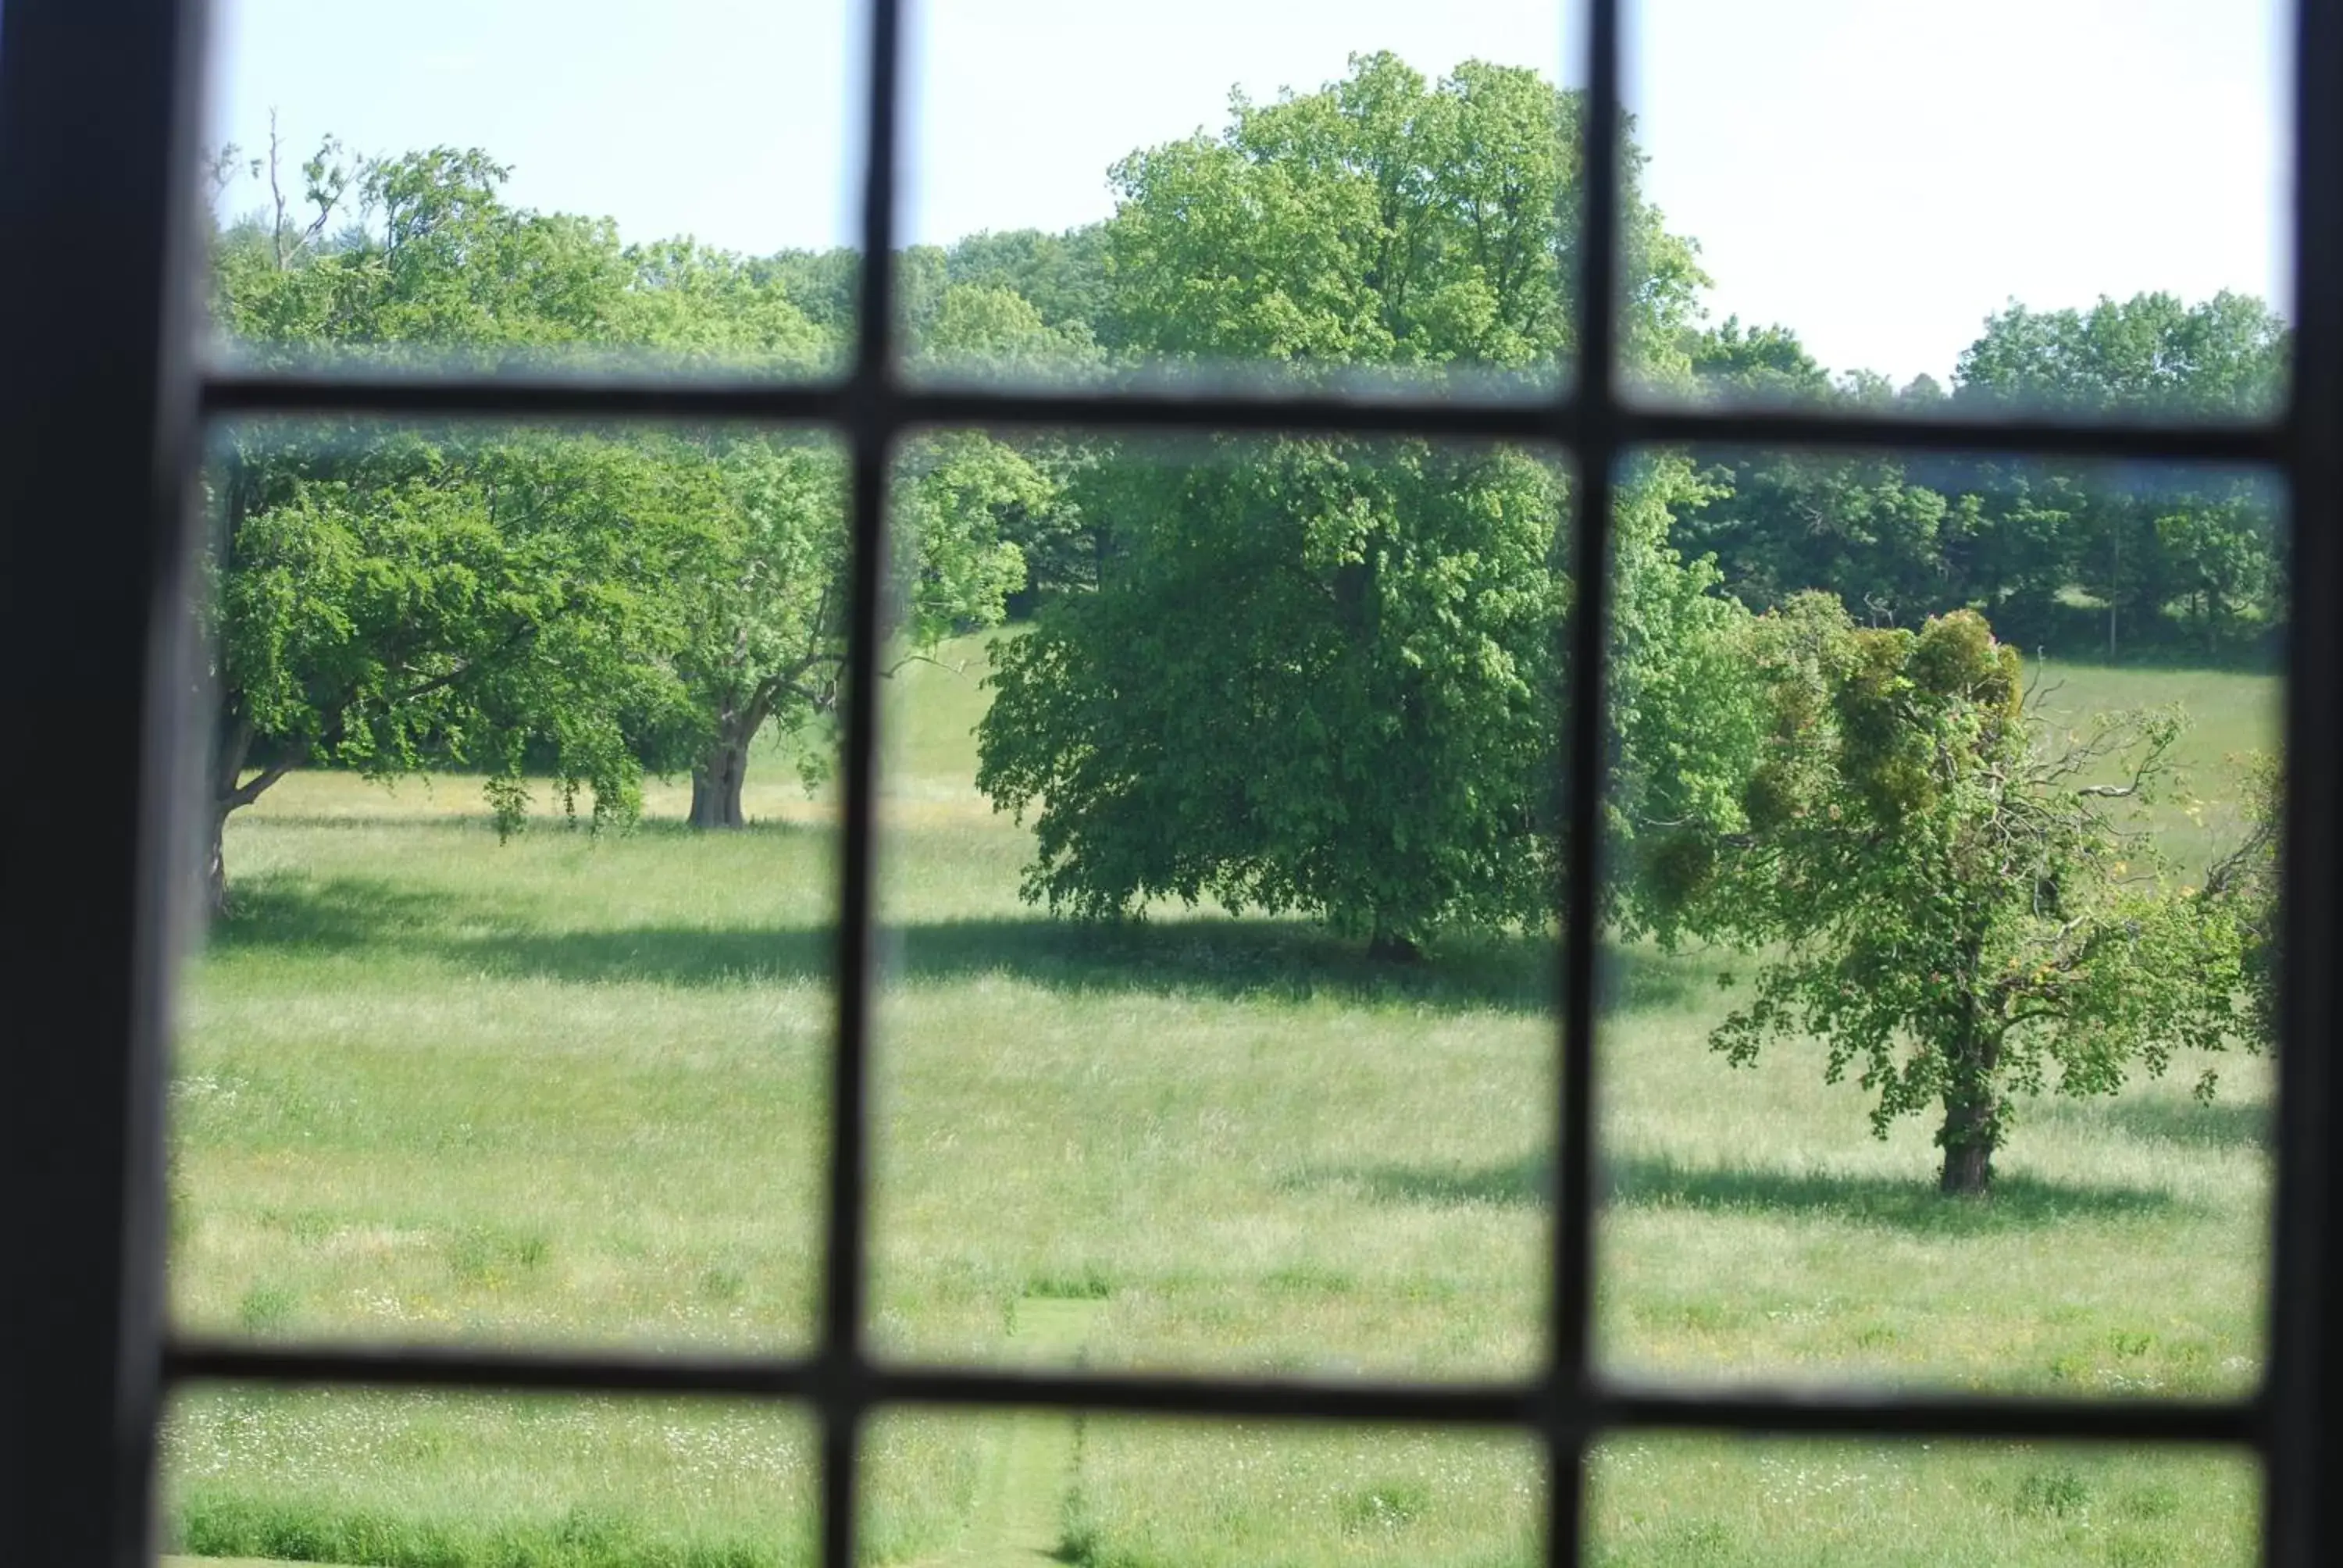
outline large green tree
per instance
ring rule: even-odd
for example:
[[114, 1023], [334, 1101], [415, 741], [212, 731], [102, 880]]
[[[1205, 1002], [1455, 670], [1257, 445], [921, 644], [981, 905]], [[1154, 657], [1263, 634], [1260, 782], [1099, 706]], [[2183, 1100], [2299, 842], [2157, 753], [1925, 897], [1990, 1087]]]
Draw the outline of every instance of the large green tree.
[[[1157, 896], [1315, 914], [1399, 957], [1442, 930], [1537, 923], [1554, 907], [1563, 639], [1575, 594], [1567, 571], [1567, 477], [1527, 451], [1408, 440], [1226, 437], [1185, 447], [1103, 447], [1071, 488], [1096, 538], [1097, 588], [1046, 602], [1031, 635], [995, 646], [993, 702], [980, 730], [980, 783], [1003, 809], [1035, 813], [1038, 849], [1026, 896], [1096, 916], [1132, 911]], [[1227, 131], [1134, 154], [1114, 170], [1121, 202], [1104, 232], [1109, 337], [1132, 361], [1553, 378], [1569, 354], [1578, 180], [1571, 148], [1579, 100], [1524, 71], [1469, 63], [1436, 84], [1378, 55], [1322, 92], [1236, 106]], [[1681, 462], [1658, 462], [1631, 479], [1620, 521], [1614, 735], [1620, 828], [1717, 808], [1696, 679], [1675, 678], [1681, 651], [1713, 640], [1733, 611], [1665, 543], [1669, 501], [1692, 483]], [[1643, 362], [1664, 366], [1698, 273], [1650, 209], [1634, 203], [1631, 340]]]
[[[1986, 1191], [2018, 1094], [2113, 1092], [2136, 1065], [2160, 1073], [2178, 1051], [2258, 1046], [2247, 969], [2252, 899], [2187, 884], [2162, 862], [2138, 809], [2168, 774], [2177, 716], [2109, 715], [2075, 739], [2062, 739], [2027, 706], [2019, 658], [1970, 610], [1931, 619], [1920, 629], [1858, 628], [1829, 597], [1807, 595], [1752, 625], [1745, 667], [1766, 719], [1744, 794], [1744, 827], [1704, 848], [1690, 844], [1670, 883], [1694, 927], [1751, 945], [1760, 961], [1750, 997], [1715, 1033], [1713, 1044], [1740, 1065], [1774, 1040], [1818, 1044], [1829, 1081], [1852, 1074], [1872, 1098], [1875, 1131], [1906, 1115], [1939, 1112], [1940, 1185], [1948, 1194]], [[2242, 884], [2256, 862], [2249, 849], [2232, 875]]]
[[[212, 754], [210, 880], [215, 905], [225, 894], [223, 825], [297, 765], [326, 761], [386, 776], [437, 765], [482, 769], [501, 824], [519, 819], [524, 761], [549, 766], [570, 801], [587, 792], [597, 818], [632, 811], [639, 772], [638, 738], [675, 729], [683, 694], [672, 672], [681, 628], [668, 586], [707, 543], [710, 485], [617, 434], [398, 429], [376, 423], [235, 426], [224, 436], [211, 481], [215, 524], [210, 558], [217, 725]], [[283, 364], [334, 354], [387, 363], [639, 340], [649, 315], [682, 319], [660, 293], [728, 292], [738, 307], [728, 341], [765, 353], [802, 357], [812, 339], [804, 319], [772, 295], [753, 299], [685, 246], [629, 252], [606, 224], [510, 209], [498, 194], [506, 172], [480, 153], [437, 149], [391, 159], [355, 160], [329, 142], [301, 168], [297, 196], [214, 232], [214, 324], [240, 355]], [[260, 166], [277, 193], [290, 184], [272, 152]]]
[[437, 765], [483, 770], [500, 826], [515, 826], [528, 805], [522, 766], [534, 753], [573, 806], [584, 790], [597, 819], [634, 810], [639, 770], [634, 738], [684, 722], [684, 693], [667, 668], [681, 630], [663, 586], [697, 549], [704, 507], [692, 476], [646, 459], [630, 443], [581, 435], [506, 434], [488, 443], [440, 433], [277, 429], [242, 433], [213, 484], [217, 525], [212, 563], [216, 727], [209, 807], [209, 889], [215, 909], [225, 897], [224, 824], [297, 765], [325, 761], [385, 778]]

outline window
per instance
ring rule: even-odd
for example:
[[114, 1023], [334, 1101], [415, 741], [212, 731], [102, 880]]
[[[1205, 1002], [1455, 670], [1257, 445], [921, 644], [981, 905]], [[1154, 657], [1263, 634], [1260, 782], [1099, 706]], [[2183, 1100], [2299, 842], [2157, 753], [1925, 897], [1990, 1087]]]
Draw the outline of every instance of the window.
[[[1586, 1483], [1604, 1442], [1628, 1432], [2115, 1441], [2220, 1448], [2265, 1463], [2267, 1560], [2308, 1567], [2343, 1551], [2335, 1490], [2338, 1370], [2332, 1077], [2338, 752], [2332, 709], [2343, 686], [2343, 641], [2326, 601], [2343, 586], [2343, 3], [2300, 0], [2297, 146], [2298, 360], [2284, 416], [2253, 427], [1885, 420], [1862, 414], [1644, 408], [1618, 395], [1615, 246], [1584, 246], [1576, 387], [1534, 402], [904, 387], [890, 369], [896, 312], [887, 268], [870, 267], [859, 294], [860, 346], [846, 380], [830, 386], [471, 376], [395, 379], [196, 367], [189, 355], [187, 180], [200, 5], [121, 0], [100, 26], [65, 0], [8, 0], [0, 26], [0, 206], [9, 236], [0, 399], [0, 510], [9, 532], [11, 713], [19, 793], [7, 818], [10, 976], [8, 1375], [0, 1521], [13, 1562], [143, 1563], [156, 1413], [165, 1389], [214, 1380], [538, 1392], [611, 1391], [797, 1400], [818, 1416], [823, 1562], [850, 1563], [863, 1432], [901, 1404], [1394, 1422], [1511, 1432], [1544, 1447], [1552, 1561], [1579, 1561]], [[1603, 580], [1614, 469], [1640, 443], [1704, 441], [2224, 461], [2283, 477], [2295, 515], [2298, 616], [2290, 658], [2288, 950], [2273, 1321], [2267, 1379], [2245, 1398], [2200, 1403], [1651, 1391], [1610, 1384], [1592, 1368], [1594, 1089], [1602, 1069], [1593, 879], [1573, 878], [1564, 900], [1563, 1065], [1548, 1369], [1534, 1379], [1434, 1386], [889, 1367], [865, 1353], [877, 697], [870, 680], [850, 681], [844, 724], [845, 805], [824, 1289], [817, 1348], [799, 1358], [267, 1346], [165, 1339], [160, 1320], [160, 1056], [182, 859], [171, 784], [188, 752], [186, 490], [206, 419], [331, 411], [428, 417], [737, 419], [828, 427], [851, 446], [852, 668], [876, 668], [882, 491], [894, 442], [908, 428], [942, 425], [1404, 433], [1552, 443], [1583, 475], [1574, 580]], [[870, 0], [863, 256], [893, 255], [901, 45], [900, 0]], [[1587, 0], [1586, 233], [1619, 231], [1617, 0]], [[1592, 860], [1602, 734], [1593, 680], [1567, 718], [1571, 864]], [[1599, 615], [1575, 621], [1574, 668], [1599, 672], [1604, 647]]]

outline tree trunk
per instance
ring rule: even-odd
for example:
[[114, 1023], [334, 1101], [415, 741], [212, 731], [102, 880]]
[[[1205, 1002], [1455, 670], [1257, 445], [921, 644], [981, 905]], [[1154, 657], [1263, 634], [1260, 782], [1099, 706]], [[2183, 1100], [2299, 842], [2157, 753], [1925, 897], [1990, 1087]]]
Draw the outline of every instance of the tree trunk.
[[204, 908], [207, 923], [224, 919], [226, 912], [224, 849], [224, 830], [230, 809], [214, 801], [207, 807], [209, 829], [206, 859]]
[[1943, 1100], [1946, 1114], [1937, 1140], [1944, 1151], [1939, 1191], [1948, 1196], [1980, 1196], [1987, 1192], [1992, 1176], [1992, 1157], [2001, 1139], [2001, 1105], [1995, 1081], [2001, 1042], [1998, 1035], [1986, 1024], [1984, 1008], [1975, 989], [1985, 945], [1982, 933], [1970, 938], [1962, 955], [1963, 977], [1966, 984], [1959, 1036], [1948, 1058]]
[[721, 736], [707, 749], [693, 769], [689, 823], [696, 829], [734, 829], [746, 825], [742, 799], [749, 747], [746, 737]]
[[2001, 1141], [2000, 1105], [1995, 1089], [1994, 1070], [1998, 1055], [1998, 1046], [1970, 1043], [1954, 1064], [1954, 1073], [1944, 1092], [1945, 1120], [1937, 1139], [1944, 1151], [1939, 1190], [1946, 1195], [1976, 1196], [1987, 1192], [1992, 1176], [1992, 1157]]
[[1421, 948], [1413, 938], [1399, 931], [1378, 917], [1375, 921], [1368, 946], [1368, 956], [1372, 960], [1402, 964], [1413, 964], [1422, 959]]
[[1992, 1174], [1992, 1142], [1971, 1125], [1956, 1133], [1955, 1128], [1956, 1112], [1948, 1109], [1944, 1138], [1944, 1154], [1939, 1190], [1946, 1196], [1982, 1196], [1988, 1191]]
[[[226, 821], [237, 804], [246, 761], [256, 737], [256, 727], [247, 719], [230, 714], [230, 703], [223, 702], [211, 759], [213, 785], [205, 807], [209, 820], [205, 869], [204, 907], [207, 922], [223, 919], [226, 912], [224, 841]], [[267, 787], [262, 782], [254, 792]]]

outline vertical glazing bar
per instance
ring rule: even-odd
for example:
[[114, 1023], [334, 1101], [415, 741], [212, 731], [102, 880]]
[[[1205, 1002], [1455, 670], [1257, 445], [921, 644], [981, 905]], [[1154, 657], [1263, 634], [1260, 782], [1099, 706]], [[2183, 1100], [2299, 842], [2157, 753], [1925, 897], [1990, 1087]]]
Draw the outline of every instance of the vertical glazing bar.
[[1620, 208], [1618, 137], [1621, 116], [1618, 0], [1587, 0], [1587, 81], [1582, 126], [1584, 209], [1580, 229], [1575, 457], [1578, 468], [1570, 642], [1566, 819], [1563, 911], [1562, 1040], [1553, 1296], [1549, 1550], [1555, 1563], [1578, 1563], [1583, 1532], [1586, 1430], [1579, 1415], [1591, 1376], [1594, 996], [1597, 960], [1606, 626], [1613, 480], [1616, 459], [1617, 317]]
[[152, 1563], [151, 1478], [159, 1398], [163, 1214], [161, 1085], [175, 940], [193, 884], [183, 772], [196, 679], [186, 485], [193, 443], [189, 207], [200, 6], [179, 0], [123, 0], [97, 16], [74, 0], [8, 0], [0, 10], [0, 226], [16, 240], [0, 260], [0, 503], [9, 733], [34, 742], [58, 768], [19, 767], [5, 821], [7, 1084], [0, 1092], [0, 1196], [14, 1268], [0, 1292], [0, 1557], [11, 1563], [145, 1567]]
[[2336, 709], [2343, 689], [2343, 631], [2330, 608], [2343, 589], [2343, 0], [2299, 0], [2296, 42], [2296, 225], [2293, 392], [2289, 421], [2293, 584], [2287, 717], [2279, 1079], [2279, 1171], [2272, 1288], [2268, 1561], [2302, 1568], [2334, 1563], [2343, 1553], [2343, 1505], [2334, 1481], [2343, 1466], [2336, 1429], [2343, 1405], [2343, 1365], [2335, 1315], [2343, 1310], [2342, 1255], [2330, 1229], [2343, 1204], [2330, 1139], [2343, 1116], [2331, 1056], [2337, 1030], [2337, 900], [2343, 891], [2343, 846], [2335, 818], [2343, 786]]
[[872, 886], [878, 708], [875, 689], [886, 558], [887, 467], [892, 429], [893, 244], [900, 14], [899, 0], [869, 0], [868, 90], [858, 346], [850, 403], [851, 557], [843, 759], [844, 794], [836, 976], [838, 1020], [830, 1107], [831, 1140], [820, 1418], [823, 1434], [822, 1559], [828, 1568], [853, 1568], [860, 1436], [866, 1389], [862, 1326], [866, 1278], [868, 1060], [872, 984]]

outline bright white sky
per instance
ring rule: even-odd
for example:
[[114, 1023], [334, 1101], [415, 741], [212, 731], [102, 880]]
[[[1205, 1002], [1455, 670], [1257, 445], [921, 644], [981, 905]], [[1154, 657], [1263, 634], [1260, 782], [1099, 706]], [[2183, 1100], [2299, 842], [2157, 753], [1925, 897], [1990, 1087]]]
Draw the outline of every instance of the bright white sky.
[[[1827, 366], [1945, 377], [1986, 316], [2012, 296], [2045, 308], [2158, 287], [2197, 298], [2226, 286], [2289, 304], [2284, 0], [1645, 0], [1634, 9], [1628, 92], [1650, 159], [1647, 189], [1676, 231], [1697, 236], [1715, 285], [1712, 313], [1793, 325]], [[218, 0], [211, 138], [259, 149], [276, 109], [294, 166], [325, 132], [364, 152], [478, 145], [515, 167], [509, 195], [523, 205], [614, 216], [630, 239], [683, 233], [744, 252], [844, 243], [850, 233], [861, 17], [850, 0], [415, 0], [362, 7], [344, 0]], [[1222, 126], [1232, 85], [1261, 98], [1341, 75], [1349, 52], [1390, 49], [1432, 75], [1472, 56], [1579, 75], [1577, 38], [1541, 0], [929, 0], [913, 5], [906, 238], [942, 242], [981, 228], [1067, 227], [1111, 211], [1106, 166], [1131, 149]]]

